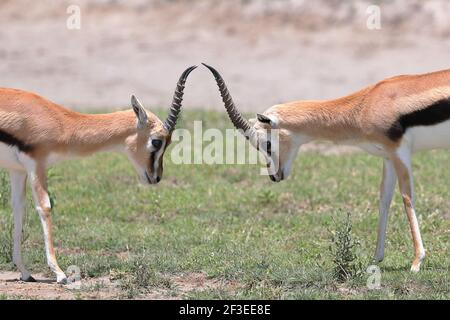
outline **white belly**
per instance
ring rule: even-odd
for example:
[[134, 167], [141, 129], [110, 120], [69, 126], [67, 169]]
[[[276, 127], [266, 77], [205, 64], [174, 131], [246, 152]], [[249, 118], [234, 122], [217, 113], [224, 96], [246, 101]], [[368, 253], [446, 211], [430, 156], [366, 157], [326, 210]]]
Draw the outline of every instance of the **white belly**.
[[17, 156], [18, 152], [18, 151], [16, 147], [12, 147], [10, 146], [0, 142], [0, 167], [7, 170], [19, 170], [21, 171], [25, 169], [19, 161]]
[[388, 154], [385, 150], [382, 145], [375, 143], [357, 143], [356, 146], [370, 154], [376, 156], [382, 157], [386, 157], [389, 155]]
[[369, 142], [362, 142], [358, 140], [347, 140], [340, 143], [340, 144], [344, 145], [353, 146], [358, 148], [372, 155], [382, 157], [386, 157], [388, 154], [385, 150], [381, 144]]
[[69, 153], [51, 153], [47, 158], [45, 163], [47, 167], [49, 167], [57, 164], [64, 161], [76, 158], [76, 155]]
[[431, 126], [421, 126], [415, 127], [408, 129], [406, 133], [406, 137], [411, 143], [413, 151], [419, 151], [435, 149], [450, 149], [450, 121], [446, 121], [437, 125]]

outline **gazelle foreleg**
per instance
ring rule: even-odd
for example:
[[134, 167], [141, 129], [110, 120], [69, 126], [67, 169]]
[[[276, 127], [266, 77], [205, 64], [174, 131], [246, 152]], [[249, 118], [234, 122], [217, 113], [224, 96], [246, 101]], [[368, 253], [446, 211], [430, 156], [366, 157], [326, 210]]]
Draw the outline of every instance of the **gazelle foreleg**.
[[381, 262], [384, 258], [386, 232], [388, 219], [389, 209], [392, 201], [396, 183], [397, 183], [397, 178], [394, 166], [390, 160], [386, 159], [385, 158], [383, 168], [383, 176], [380, 188], [379, 218], [378, 234], [376, 250], [374, 258], [375, 263]]
[[29, 173], [30, 182], [36, 209], [40, 217], [41, 223], [43, 228], [46, 253], [48, 265], [52, 271], [56, 274], [58, 283], [67, 283], [67, 277], [58, 265], [53, 244], [52, 233], [51, 226], [52, 228], [51, 206], [50, 199], [47, 190], [47, 177], [45, 168], [40, 167], [38, 166]]
[[414, 245], [414, 251], [415, 255], [411, 270], [414, 272], [419, 272], [422, 261], [425, 257], [425, 251], [423, 245], [418, 222], [416, 215], [415, 208], [413, 180], [411, 160], [411, 153], [409, 149], [402, 146], [393, 158], [394, 165], [398, 176], [400, 189], [404, 204], [405, 209], [409, 222]]
[[22, 252], [21, 248], [22, 244], [23, 226], [23, 221], [26, 210], [26, 185], [27, 177], [26, 173], [12, 171], [10, 172], [11, 184], [11, 188], [12, 204], [14, 220], [13, 243], [13, 262], [21, 273], [21, 280], [28, 282], [34, 282], [35, 280], [30, 273], [25, 267], [22, 260]]

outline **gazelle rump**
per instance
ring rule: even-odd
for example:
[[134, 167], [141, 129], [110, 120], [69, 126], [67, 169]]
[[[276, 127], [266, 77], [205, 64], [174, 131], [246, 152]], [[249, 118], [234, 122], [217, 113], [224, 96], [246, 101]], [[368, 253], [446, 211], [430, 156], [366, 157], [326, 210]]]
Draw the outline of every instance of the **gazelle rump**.
[[[416, 214], [411, 156], [415, 151], [450, 148], [450, 70], [418, 75], [407, 75], [390, 78], [365, 88], [351, 95], [339, 99], [323, 101], [300, 101], [277, 105], [270, 108], [254, 120], [248, 121], [241, 115], [234, 103], [221, 75], [212, 67], [206, 65], [214, 75], [228, 113], [236, 128], [242, 130], [252, 145], [260, 150], [267, 159], [268, 165], [273, 166], [277, 158], [277, 166], [272, 169], [271, 180], [278, 182], [288, 177], [293, 162], [301, 145], [310, 141], [325, 140], [341, 144], [349, 144], [358, 146], [369, 153], [383, 158], [384, 163], [382, 180], [380, 190], [378, 240], [374, 258], [375, 262], [381, 262], [384, 257], [385, 241], [388, 215], [395, 187], [398, 182], [410, 226], [414, 247], [414, 258], [411, 270], [417, 273], [425, 256], [419, 225]], [[279, 140], [278, 148], [272, 148], [268, 132], [274, 129], [278, 130]]]
[[50, 200], [47, 189], [47, 167], [67, 158], [90, 155], [97, 152], [114, 151], [126, 154], [135, 168], [143, 184], [157, 184], [162, 178], [164, 153], [170, 142], [181, 108], [184, 88], [188, 75], [197, 67], [193, 66], [185, 70], [178, 81], [169, 115], [164, 122], [143, 107], [136, 97], [131, 97], [132, 110], [118, 112], [107, 114], [81, 114], [64, 108], [35, 94], [15, 89], [0, 89], [0, 167], [10, 171], [13, 214], [14, 218], [13, 243], [13, 261], [21, 273], [21, 279], [25, 281], [35, 281], [22, 262], [21, 246], [23, 221], [26, 204], [26, 185], [28, 180], [31, 188], [36, 209], [40, 217], [44, 233], [46, 254], [49, 267], [56, 274], [58, 283], [66, 283], [66, 276], [58, 265], [53, 244], [51, 228], [52, 224]]

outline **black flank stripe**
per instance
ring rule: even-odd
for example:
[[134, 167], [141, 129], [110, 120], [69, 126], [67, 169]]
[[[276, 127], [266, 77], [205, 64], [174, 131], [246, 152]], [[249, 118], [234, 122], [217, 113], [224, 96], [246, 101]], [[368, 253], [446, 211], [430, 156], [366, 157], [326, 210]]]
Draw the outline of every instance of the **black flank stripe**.
[[25, 152], [31, 152], [34, 148], [34, 146], [27, 144], [8, 133], [3, 131], [4, 130], [0, 130], [0, 142], [2, 142], [10, 146], [14, 146], [18, 148], [20, 151]]
[[409, 114], [403, 115], [389, 128], [386, 134], [391, 140], [396, 141], [402, 138], [407, 129], [412, 127], [419, 126], [430, 126], [438, 124], [446, 121], [450, 119], [450, 97], [436, 102], [428, 107], [420, 110], [415, 111]]

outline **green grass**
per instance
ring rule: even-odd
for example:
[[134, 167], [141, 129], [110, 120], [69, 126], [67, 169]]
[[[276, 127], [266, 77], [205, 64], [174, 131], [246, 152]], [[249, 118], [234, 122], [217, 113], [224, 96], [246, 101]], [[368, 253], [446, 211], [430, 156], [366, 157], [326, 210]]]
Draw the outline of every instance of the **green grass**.
[[[166, 156], [163, 182], [155, 188], [138, 186], [134, 171], [123, 155], [101, 154], [90, 158], [68, 162], [51, 169], [50, 187], [54, 203], [54, 235], [60, 265], [64, 269], [71, 265], [79, 265], [83, 277], [97, 277], [112, 273], [126, 275], [126, 296], [135, 296], [147, 288], [171, 286], [170, 275], [204, 272], [211, 278], [237, 283], [233, 291], [221, 288], [190, 292], [184, 298], [319, 299], [448, 299], [450, 292], [450, 199], [450, 167], [450, 152], [435, 151], [417, 155], [414, 160], [418, 214], [428, 256], [420, 274], [413, 274], [409, 271], [413, 250], [407, 220], [398, 194], [394, 200], [389, 221], [385, 260], [380, 266], [382, 271], [381, 290], [367, 290], [365, 276], [340, 283], [333, 279], [333, 258], [329, 249], [331, 242], [330, 230], [334, 230], [336, 218], [351, 212], [353, 235], [360, 243], [356, 254], [361, 261], [369, 261], [375, 249], [378, 214], [377, 206], [382, 160], [366, 155], [323, 156], [312, 153], [300, 154], [289, 180], [277, 185], [259, 174], [259, 166], [227, 165], [173, 165]], [[37, 215], [29, 210], [25, 245], [25, 259], [32, 272], [48, 272], [44, 256], [42, 234]], [[191, 128], [193, 120], [203, 119], [206, 127], [229, 127], [224, 113], [185, 111], [181, 127]], [[0, 242], [8, 241], [11, 217], [8, 207], [0, 210]], [[10, 257], [2, 248], [0, 256], [0, 270], [12, 269]], [[125, 253], [130, 259], [120, 258]]]

